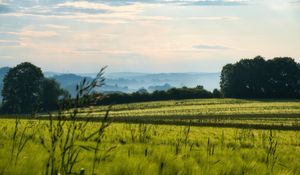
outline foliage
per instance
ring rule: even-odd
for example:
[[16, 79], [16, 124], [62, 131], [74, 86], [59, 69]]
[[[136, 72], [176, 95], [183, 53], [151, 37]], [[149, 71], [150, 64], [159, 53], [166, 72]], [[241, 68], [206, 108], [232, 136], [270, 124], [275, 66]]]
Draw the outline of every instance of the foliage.
[[55, 80], [51, 79], [45, 78], [41, 70], [41, 69], [30, 63], [26, 62], [20, 64], [13, 68], [9, 70], [4, 79], [4, 86], [2, 91], [3, 101], [3, 105], [1, 108], [2, 113], [28, 114], [37, 112], [42, 111], [46, 111], [57, 110], [58, 108], [59, 99], [63, 96], [68, 96], [68, 92], [60, 88], [60, 86]]
[[181, 88], [172, 88], [166, 91], [155, 91], [152, 93], [148, 93], [145, 89], [141, 89], [138, 91], [130, 94], [122, 93], [116, 93], [108, 94], [107, 97], [97, 102], [97, 105], [110, 104], [120, 104], [125, 103], [142, 102], [153, 101], [166, 100], [187, 99], [208, 98], [218, 98], [222, 95], [219, 93], [212, 93], [206, 90], [205, 90], [203, 86], [198, 86], [194, 88], [183, 87]]
[[228, 64], [223, 67], [221, 75], [221, 80], [220, 84], [222, 92], [225, 97], [240, 98], [300, 98], [300, 65], [291, 58], [287, 57], [280, 57], [269, 60], [265, 60], [263, 57], [258, 56], [253, 59], [243, 59], [234, 64]]
[[220, 90], [216, 89], [214, 89], [212, 93], [214, 98], [218, 98], [222, 97], [222, 94]]
[[20, 64], [13, 68], [9, 70], [4, 79], [4, 86], [2, 92], [3, 100], [3, 104], [2, 111], [9, 113], [31, 113], [37, 110], [39, 104], [40, 98], [39, 100], [40, 85], [44, 77], [42, 73], [41, 69], [31, 64], [31, 63], [27, 62]]
[[40, 95], [41, 102], [40, 106], [42, 111], [48, 111], [57, 110], [58, 108], [59, 100], [61, 99], [69, 96], [68, 92], [60, 88], [60, 86], [54, 79], [44, 78], [41, 84]]

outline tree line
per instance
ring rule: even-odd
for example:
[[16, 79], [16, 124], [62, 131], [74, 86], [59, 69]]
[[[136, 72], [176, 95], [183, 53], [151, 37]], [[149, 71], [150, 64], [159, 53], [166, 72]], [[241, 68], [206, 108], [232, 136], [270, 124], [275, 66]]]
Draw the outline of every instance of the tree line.
[[[172, 88], [168, 90], [164, 91], [159, 91], [157, 90], [151, 93], [149, 93], [144, 89], [140, 89], [139, 91], [132, 93], [114, 93], [105, 95], [101, 95], [105, 97], [104, 98], [96, 102], [96, 105], [122, 104], [124, 103], [143, 102], [151, 101], [170, 100], [188, 99], [207, 98], [219, 98], [221, 97], [221, 93], [220, 91], [216, 89], [212, 92], [211, 92], [207, 90], [202, 86], [196, 86], [198, 87], [190, 88], [186, 87], [176, 88]], [[96, 93], [93, 95], [97, 96], [100, 94]]]
[[288, 57], [277, 57], [272, 59], [266, 60], [262, 56], [258, 56], [253, 59], [243, 59], [239, 61], [234, 64], [228, 64], [223, 67], [221, 74], [221, 80], [220, 85], [222, 94], [224, 97], [237, 98], [300, 98], [300, 64], [293, 59]]
[[[220, 85], [221, 89], [220, 91], [216, 89], [212, 92], [205, 90], [203, 86], [198, 86], [194, 88], [183, 87], [181, 88], [173, 88], [166, 91], [155, 91], [149, 94], [144, 88], [138, 91], [130, 94], [122, 93], [118, 93], [102, 94], [98, 92], [93, 92], [89, 98], [98, 98], [100, 95], [104, 97], [97, 100], [93, 100], [93, 104], [86, 103], [86, 106], [91, 105], [104, 105], [126, 103], [165, 100], [190, 99], [203, 98], [261, 98], [300, 98], [300, 64], [293, 59], [288, 57], [278, 57], [273, 59], [265, 60], [262, 56], [258, 56], [253, 59], [243, 59], [233, 64], [227, 64], [222, 68]], [[45, 78], [40, 68], [30, 63], [26, 62], [18, 65], [8, 71], [3, 81], [1, 113], [13, 113], [26, 114], [34, 112], [49, 111], [58, 109], [59, 103], [66, 98], [71, 98], [69, 93], [65, 90], [61, 88], [59, 84], [53, 79]]]

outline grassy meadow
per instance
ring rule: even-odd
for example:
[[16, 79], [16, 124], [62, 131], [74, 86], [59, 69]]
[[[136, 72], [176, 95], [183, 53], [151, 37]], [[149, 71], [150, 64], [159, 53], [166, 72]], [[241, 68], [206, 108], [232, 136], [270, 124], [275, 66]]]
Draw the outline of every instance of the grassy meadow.
[[[300, 101], [294, 100], [251, 100], [229, 99], [196, 99], [194, 100], [176, 100], [138, 103], [114, 105], [110, 112], [110, 117], [117, 122], [147, 123], [154, 124], [167, 124], [184, 125], [207, 126], [234, 127], [243, 128], [247, 127], [259, 129], [265, 129], [300, 130]], [[103, 116], [108, 108], [108, 106], [94, 106], [87, 108], [79, 109], [78, 117], [96, 117]]]
[[[105, 174], [109, 175], [120, 174], [129, 175], [134, 174], [138, 175], [143, 174], [201, 174], [205, 175], [236, 174], [295, 175], [300, 174], [300, 135], [298, 122], [300, 118], [300, 101], [267, 101], [224, 99], [202, 99], [200, 100], [185, 100], [124, 104], [112, 106], [109, 116], [112, 122], [102, 128], [102, 120], [96, 121], [97, 117], [104, 116], [108, 106], [92, 107], [79, 109], [76, 113], [80, 120], [61, 121], [49, 120], [45, 114], [33, 119], [25, 119], [20, 115], [21, 120], [8, 119], [11, 117], [3, 116], [0, 125], [0, 174], [52, 174], [48, 167], [54, 167], [58, 170], [55, 174], [64, 171], [63, 166], [71, 169], [73, 174]], [[255, 129], [258, 125], [261, 129]], [[81, 167], [85, 170], [80, 172]], [[66, 111], [64, 115], [68, 115]]]

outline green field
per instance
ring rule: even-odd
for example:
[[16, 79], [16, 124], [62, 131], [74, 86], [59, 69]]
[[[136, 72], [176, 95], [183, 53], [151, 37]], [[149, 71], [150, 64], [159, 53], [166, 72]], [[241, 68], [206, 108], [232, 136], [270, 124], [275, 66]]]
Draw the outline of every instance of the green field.
[[[107, 106], [83, 108], [78, 111], [79, 120], [88, 119], [88, 121], [48, 121], [46, 115], [41, 115], [34, 119], [21, 119], [16, 128], [16, 122], [9, 116], [3, 116], [0, 125], [0, 174], [44, 174], [49, 164], [50, 147], [54, 145], [55, 149], [53, 163], [58, 164], [65, 155], [67, 157], [74, 154], [63, 154], [63, 150], [74, 151], [77, 157], [71, 171], [78, 174], [81, 168], [85, 168], [85, 174], [92, 174], [93, 162], [97, 162], [94, 170], [94, 174], [122, 174], [129, 175], [134, 174], [138, 175], [145, 174], [185, 174], [222, 175], [259, 174], [269, 175], [273, 174], [300, 175], [300, 134], [299, 129], [300, 109], [300, 101], [282, 100], [283, 101], [220, 99], [204, 99], [200, 100], [185, 100], [114, 105], [110, 112], [109, 118], [112, 122], [103, 132], [100, 143], [98, 135], [92, 135], [103, 123], [95, 121], [104, 116]], [[94, 148], [97, 144], [97, 159], [94, 159]], [[68, 141], [73, 139], [70, 148], [65, 148]], [[57, 169], [63, 174], [59, 164]], [[49, 126], [54, 126], [50, 132]]]
[[[163, 124], [189, 125], [202, 126], [212, 126], [229, 127], [265, 129], [300, 130], [300, 101], [292, 100], [249, 100], [227, 99], [197, 99], [195, 100], [179, 100], [167, 101], [151, 102], [114, 105], [109, 115], [116, 121], [138, 123]], [[103, 116], [108, 108], [107, 106], [98, 106], [96, 107], [90, 107], [79, 110], [79, 116], [86, 116], [88, 112], [89, 117], [96, 117]]]

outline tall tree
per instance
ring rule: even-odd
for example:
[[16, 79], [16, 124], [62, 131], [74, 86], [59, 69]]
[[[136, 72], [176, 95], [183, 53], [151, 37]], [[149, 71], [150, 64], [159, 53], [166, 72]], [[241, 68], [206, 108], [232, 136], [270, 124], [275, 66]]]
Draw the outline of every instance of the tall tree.
[[221, 73], [221, 81], [220, 83], [221, 91], [224, 97], [234, 97], [238, 89], [235, 88], [238, 88], [237, 85], [238, 82], [235, 79], [236, 74], [235, 73], [235, 66], [232, 64], [228, 64], [224, 66]]
[[234, 73], [235, 75], [235, 86], [238, 86], [235, 90], [236, 97], [241, 98], [261, 98], [265, 96], [265, 88], [264, 88], [267, 76], [266, 78], [265, 74], [266, 74], [265, 68], [266, 66], [264, 58], [260, 56], [258, 56], [253, 59], [243, 59], [238, 62], [235, 66], [236, 68]]
[[60, 86], [54, 79], [44, 78], [41, 84], [40, 98], [41, 102], [41, 107], [43, 111], [48, 111], [57, 109], [59, 101], [59, 98], [69, 93], [60, 88]]
[[263, 57], [258, 56], [253, 59], [243, 59], [234, 64], [229, 64], [224, 66], [222, 70], [221, 76], [221, 80], [220, 84], [222, 93], [225, 97], [244, 98], [296, 98], [300, 97], [300, 66], [291, 58], [286, 57], [282, 58], [275, 58], [271, 60], [265, 61]]
[[268, 68], [267, 70], [269, 74], [268, 85], [268, 92], [270, 97], [275, 98], [291, 98], [300, 97], [300, 69], [299, 64], [296, 63], [292, 58], [286, 57], [278, 57], [271, 60], [268, 60]]
[[38, 108], [39, 102], [40, 101], [39, 96], [41, 82], [44, 77], [41, 69], [30, 63], [26, 62], [20, 64], [13, 68], [9, 70], [4, 79], [4, 83], [2, 93], [3, 98], [2, 103], [3, 104], [2, 108], [3, 112], [10, 113], [30, 113], [34, 111]]

